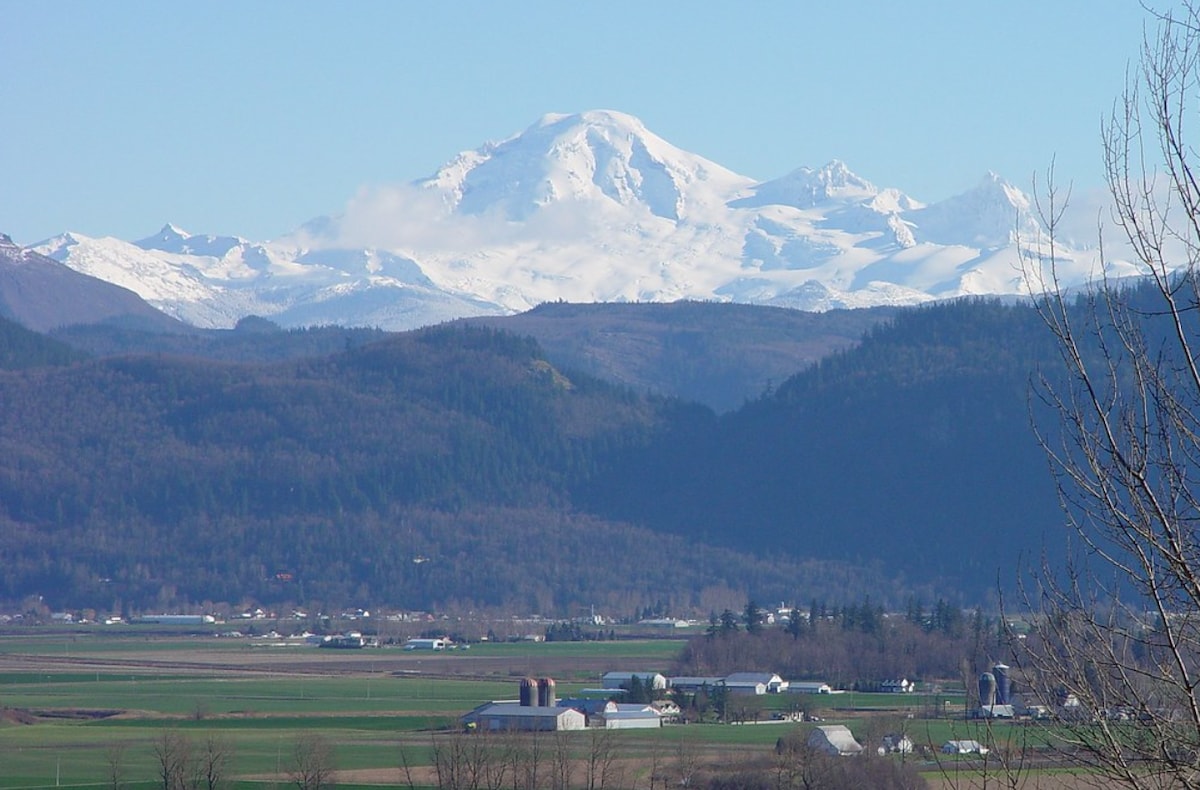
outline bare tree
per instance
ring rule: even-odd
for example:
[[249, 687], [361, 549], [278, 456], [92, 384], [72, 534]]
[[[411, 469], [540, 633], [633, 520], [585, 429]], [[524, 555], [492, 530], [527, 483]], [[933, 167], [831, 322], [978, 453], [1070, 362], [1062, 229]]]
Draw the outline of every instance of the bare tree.
[[203, 790], [220, 790], [229, 786], [227, 776], [233, 757], [233, 747], [229, 741], [211, 732], [204, 740], [196, 756], [195, 770], [198, 778], [197, 787]]
[[1136, 286], [1124, 286], [1103, 277], [1081, 296], [1070, 296], [1058, 285], [1056, 238], [1064, 205], [1051, 180], [1038, 205], [1050, 236], [1028, 277], [1049, 287], [1036, 301], [1044, 320], [1056, 338], [1065, 376], [1047, 372], [1037, 389], [1059, 418], [1038, 428], [1054, 472], [1073, 543], [1065, 568], [1046, 561], [1024, 595], [1033, 628], [1018, 654], [1023, 680], [1055, 723], [1047, 732], [1065, 755], [1126, 787], [1200, 787], [1200, 492], [1200, 214], [1200, 190], [1186, 128], [1200, 84], [1200, 20], [1194, 0], [1187, 0], [1177, 12], [1154, 16], [1155, 32], [1147, 36], [1140, 61], [1103, 129], [1105, 166], [1113, 203], [1112, 220], [1144, 280]]
[[154, 743], [153, 750], [157, 765], [157, 772], [163, 790], [191, 790], [194, 786], [192, 745], [189, 739], [174, 729], [163, 730]]
[[296, 739], [293, 754], [293, 767], [290, 773], [290, 780], [300, 790], [322, 790], [335, 787], [335, 763], [332, 745], [322, 736], [315, 733], [306, 733]]
[[126, 785], [126, 764], [125, 760], [126, 744], [122, 741], [114, 741], [105, 749], [106, 775], [107, 783], [110, 790], [122, 790]]

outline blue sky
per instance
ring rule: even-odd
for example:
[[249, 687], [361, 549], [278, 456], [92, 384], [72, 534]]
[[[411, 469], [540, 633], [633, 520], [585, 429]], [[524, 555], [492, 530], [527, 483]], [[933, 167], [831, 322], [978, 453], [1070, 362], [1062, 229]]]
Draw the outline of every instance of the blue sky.
[[459, 152], [518, 133], [545, 113], [605, 108], [632, 113], [667, 141], [763, 181], [836, 158], [879, 186], [895, 186], [928, 203], [967, 190], [991, 169], [1023, 188], [1054, 159], [1058, 176], [1084, 190], [1101, 185], [1099, 128], [1140, 49], [1146, 15], [1135, 0], [1008, 0], [706, 3], [665, 1], [453, 2], [84, 2], [0, 0], [0, 231], [27, 245], [66, 230], [132, 239], [150, 235], [168, 220], [197, 233], [235, 234], [262, 241], [284, 234], [312, 217], [339, 211], [359, 188], [425, 177]]

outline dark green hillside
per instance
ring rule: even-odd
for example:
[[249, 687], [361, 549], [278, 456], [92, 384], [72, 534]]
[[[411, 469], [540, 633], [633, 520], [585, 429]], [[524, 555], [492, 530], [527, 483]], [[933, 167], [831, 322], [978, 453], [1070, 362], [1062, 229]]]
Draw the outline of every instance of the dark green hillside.
[[827, 359], [782, 384], [774, 393], [721, 420], [711, 435], [685, 435], [645, 452], [632, 452], [620, 475], [599, 490], [604, 512], [677, 533], [698, 535], [717, 543], [757, 551], [883, 563], [913, 578], [951, 584], [976, 600], [1015, 575], [1020, 556], [1034, 561], [1061, 520], [1049, 470], [1030, 426], [1029, 381], [1038, 368], [1055, 369], [1055, 350], [1033, 309], [983, 301], [966, 301], [906, 311], [868, 334], [860, 346]]
[[626, 385], [636, 390], [698, 401], [720, 412], [734, 410], [818, 360], [857, 343], [866, 331], [896, 313], [891, 307], [818, 313], [743, 304], [682, 301], [673, 303], [597, 304], [546, 303], [520, 315], [466, 319], [467, 324], [484, 325], [535, 338], [555, 365]]
[[68, 346], [32, 331], [4, 317], [0, 317], [0, 370], [17, 370], [36, 367], [64, 365], [85, 359], [86, 355], [72, 349]]

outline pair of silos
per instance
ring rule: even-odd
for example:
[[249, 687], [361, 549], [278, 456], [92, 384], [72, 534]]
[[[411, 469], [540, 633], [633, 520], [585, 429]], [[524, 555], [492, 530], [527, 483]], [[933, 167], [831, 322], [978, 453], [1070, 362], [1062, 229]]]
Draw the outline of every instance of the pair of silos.
[[523, 707], [537, 706], [542, 707], [555, 707], [557, 703], [555, 681], [551, 678], [545, 677], [537, 679], [526, 677], [521, 680], [520, 687], [519, 704]]
[[998, 663], [992, 667], [992, 672], [985, 672], [980, 675], [979, 682], [979, 697], [981, 707], [991, 707], [995, 705], [1010, 705], [1010, 695], [1011, 689], [1008, 666], [1002, 663]]

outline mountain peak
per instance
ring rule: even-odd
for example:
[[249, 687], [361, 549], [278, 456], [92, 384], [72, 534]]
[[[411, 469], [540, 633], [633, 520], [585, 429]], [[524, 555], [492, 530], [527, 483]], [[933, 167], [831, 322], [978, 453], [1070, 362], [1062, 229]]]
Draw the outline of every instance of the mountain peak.
[[244, 243], [239, 237], [224, 237], [208, 235], [201, 236], [192, 234], [169, 222], [154, 235], [134, 242], [135, 245], [145, 250], [158, 250], [166, 252], [214, 257], [221, 258], [232, 249]]
[[783, 205], [803, 209], [808, 209], [832, 203], [859, 203], [873, 198], [880, 193], [875, 185], [852, 172], [843, 161], [835, 159], [818, 169], [801, 167], [780, 178], [761, 183], [754, 188], [754, 195], [738, 201], [733, 205], [737, 207], [751, 208], [772, 205]]
[[648, 130], [637, 117], [612, 110], [593, 110], [574, 114], [548, 114], [516, 136], [462, 154], [418, 186], [443, 192], [446, 204], [456, 213], [470, 215], [497, 214], [510, 221], [526, 221], [548, 205], [565, 202], [615, 203], [625, 207], [641, 207], [654, 216], [678, 223], [694, 205], [718, 205], [751, 182], [708, 160], [677, 148]]
[[917, 228], [917, 236], [921, 241], [993, 249], [1037, 237], [1040, 233], [1040, 226], [1032, 212], [1029, 199], [1022, 191], [995, 173], [989, 171], [973, 189], [939, 202], [913, 213], [911, 218]]

